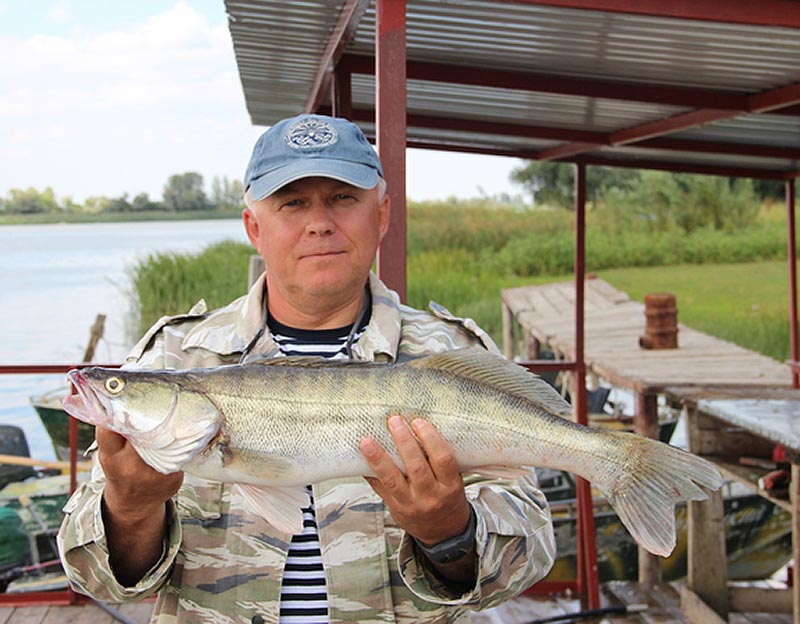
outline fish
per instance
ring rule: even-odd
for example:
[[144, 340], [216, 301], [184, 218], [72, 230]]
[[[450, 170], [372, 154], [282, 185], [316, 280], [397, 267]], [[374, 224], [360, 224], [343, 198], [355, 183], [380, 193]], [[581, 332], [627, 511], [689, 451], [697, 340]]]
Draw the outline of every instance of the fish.
[[300, 508], [307, 502], [300, 486], [331, 479], [374, 475], [359, 450], [359, 440], [370, 435], [403, 467], [387, 428], [388, 416], [398, 414], [410, 422], [421, 417], [433, 424], [452, 445], [462, 473], [508, 478], [537, 467], [564, 470], [587, 479], [605, 496], [635, 540], [649, 552], [667, 557], [676, 544], [674, 506], [681, 501], [707, 499], [707, 491], [719, 489], [724, 481], [713, 463], [682, 449], [635, 434], [584, 426], [572, 421], [572, 406], [544, 380], [508, 359], [477, 347], [468, 347], [391, 364], [299, 356], [275, 358], [247, 364], [177, 370], [155, 370], [88, 367], [67, 373], [78, 392], [62, 399], [66, 411], [79, 420], [117, 432], [128, 439], [144, 462], [163, 474], [183, 471], [201, 478], [236, 484], [250, 509], [261, 513], [278, 528], [292, 535], [301, 524]]

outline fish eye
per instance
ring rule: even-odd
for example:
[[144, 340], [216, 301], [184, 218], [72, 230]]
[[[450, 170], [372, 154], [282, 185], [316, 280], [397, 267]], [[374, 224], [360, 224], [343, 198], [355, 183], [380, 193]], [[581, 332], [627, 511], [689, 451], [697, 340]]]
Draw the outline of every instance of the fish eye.
[[114, 394], [119, 392], [123, 389], [124, 385], [124, 381], [118, 377], [112, 377], [107, 379], [104, 385], [107, 391]]

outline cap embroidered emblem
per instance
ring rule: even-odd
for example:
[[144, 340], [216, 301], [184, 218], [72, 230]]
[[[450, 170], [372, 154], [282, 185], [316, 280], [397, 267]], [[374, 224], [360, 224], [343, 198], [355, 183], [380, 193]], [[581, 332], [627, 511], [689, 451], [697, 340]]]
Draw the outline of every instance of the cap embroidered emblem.
[[288, 128], [284, 137], [286, 142], [291, 148], [304, 150], [309, 149], [316, 149], [330, 146], [336, 143], [338, 139], [338, 134], [331, 124], [323, 120], [315, 119], [305, 119], [295, 123]]

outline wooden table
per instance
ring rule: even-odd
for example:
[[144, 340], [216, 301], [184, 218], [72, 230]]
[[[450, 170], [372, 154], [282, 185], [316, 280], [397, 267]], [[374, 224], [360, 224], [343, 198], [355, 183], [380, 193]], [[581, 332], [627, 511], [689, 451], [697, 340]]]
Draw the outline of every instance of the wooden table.
[[[800, 561], [800, 390], [756, 387], [718, 388], [675, 387], [666, 389], [665, 394], [671, 399], [682, 403], [687, 417], [687, 437], [689, 450], [714, 462], [726, 478], [745, 484], [759, 494], [786, 509], [792, 513], [792, 537], [794, 562]], [[726, 622], [730, 611], [794, 612], [794, 622], [800, 622], [800, 584], [796, 580], [791, 589], [779, 590], [729, 586], [727, 580], [722, 498], [718, 491], [704, 503], [689, 503], [688, 544], [688, 578], [682, 594], [682, 608], [690, 621], [710, 624]], [[769, 465], [775, 445], [783, 445], [790, 463], [791, 480], [785, 497], [759, 489], [758, 479], [770, 471]], [[754, 467], [751, 460], [744, 466], [741, 460], [742, 455], [762, 461], [765, 467]]]

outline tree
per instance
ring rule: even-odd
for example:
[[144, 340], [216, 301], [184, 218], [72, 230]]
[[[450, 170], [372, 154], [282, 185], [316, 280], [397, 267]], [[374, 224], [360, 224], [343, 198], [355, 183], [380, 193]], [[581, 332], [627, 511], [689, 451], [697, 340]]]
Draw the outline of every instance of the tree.
[[84, 212], [95, 214], [105, 211], [111, 200], [107, 197], [103, 196], [92, 196], [85, 199], [84, 204]]
[[201, 174], [196, 172], [188, 172], [170, 176], [163, 190], [163, 204], [165, 209], [175, 212], [206, 210], [210, 209], [211, 205], [203, 189], [203, 178]]
[[745, 228], [756, 219], [760, 206], [751, 181], [746, 179], [655, 171], [643, 171], [638, 186], [630, 191], [615, 191], [607, 195], [601, 214], [605, 221], [612, 224], [618, 229], [630, 229], [660, 230], [677, 228], [687, 233], [703, 228], [720, 230]]
[[125, 193], [117, 198], [113, 198], [108, 201], [104, 209], [108, 212], [130, 212], [132, 207], [130, 201], [129, 203], [127, 193]]
[[44, 191], [40, 192], [31, 186], [30, 188], [24, 190], [20, 189], [10, 189], [8, 198], [4, 203], [6, 213], [25, 214], [32, 214], [56, 212], [60, 209], [52, 189], [48, 186]]
[[131, 206], [131, 210], [137, 212], [162, 210], [163, 208], [162, 204], [158, 202], [152, 201], [147, 193], [138, 193], [133, 199]]
[[238, 179], [230, 180], [226, 177], [215, 176], [212, 182], [211, 195], [211, 202], [216, 210], [236, 210], [244, 207], [244, 202], [243, 198], [244, 192], [244, 187], [242, 182]]
[[[513, 170], [511, 174], [512, 181], [523, 186], [523, 188], [531, 193], [536, 204], [548, 204], [570, 209], [574, 207], [574, 167], [571, 163], [532, 161], [523, 167]], [[610, 189], [632, 189], [637, 183], [640, 175], [637, 170], [599, 166], [589, 166], [586, 171], [586, 188], [587, 198], [595, 207]]]

